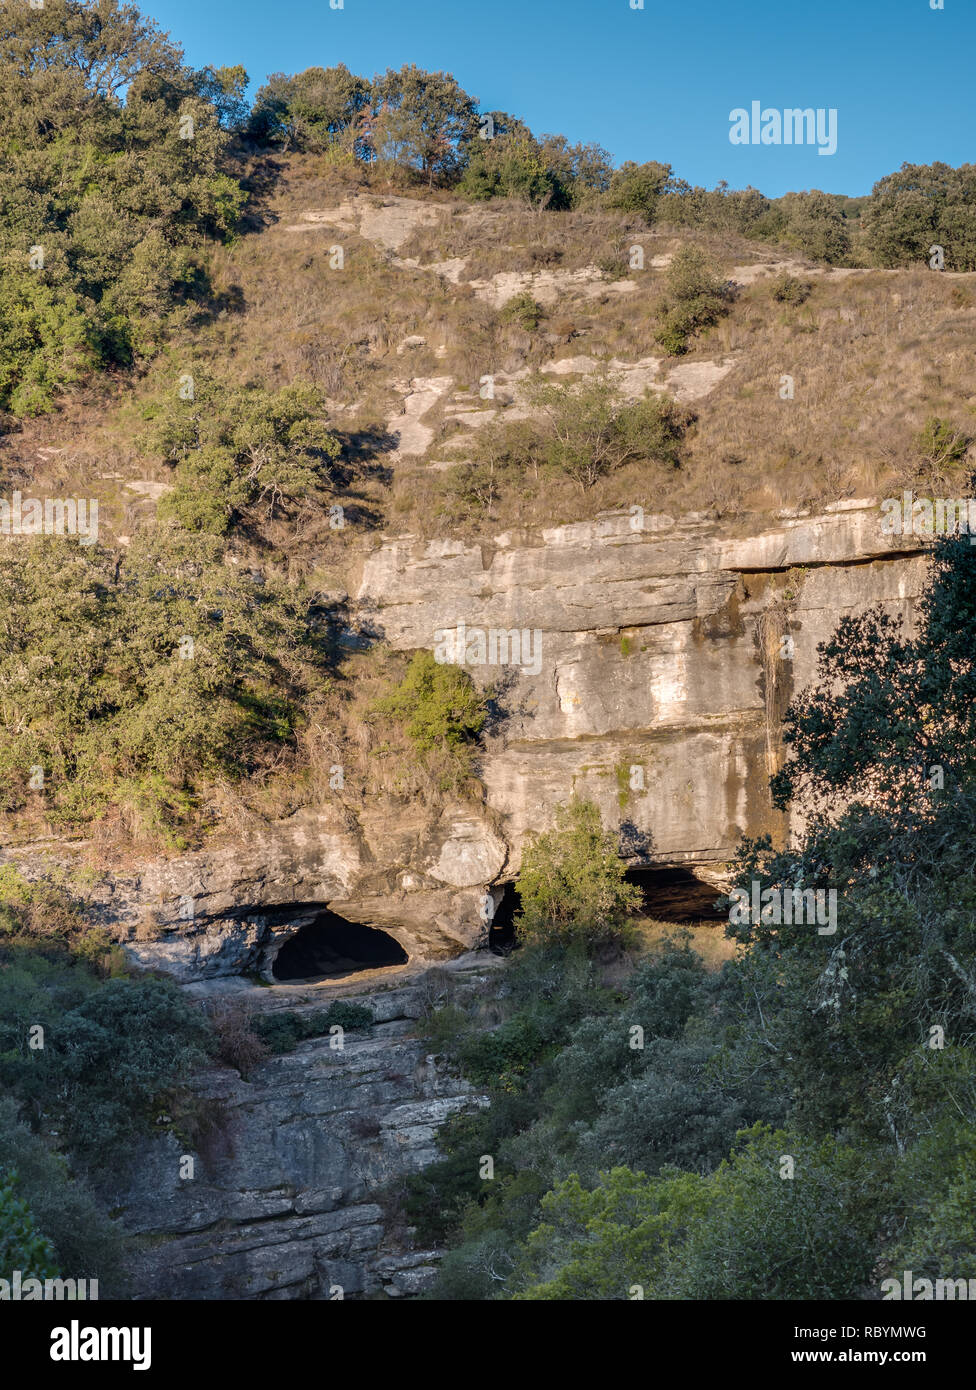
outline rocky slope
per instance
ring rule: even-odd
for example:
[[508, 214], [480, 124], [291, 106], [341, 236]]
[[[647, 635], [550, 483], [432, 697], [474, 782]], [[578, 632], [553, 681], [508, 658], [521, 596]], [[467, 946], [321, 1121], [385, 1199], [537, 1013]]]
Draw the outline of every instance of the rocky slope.
[[[302, 813], [233, 849], [153, 862], [116, 880], [103, 905], [122, 924], [150, 908], [164, 919], [160, 937], [128, 944], [139, 961], [172, 970], [196, 994], [240, 993], [256, 1008], [324, 1007], [342, 985], [255, 987], [236, 977], [253, 970], [267, 977], [280, 946], [326, 905], [350, 921], [382, 926], [408, 951], [409, 963], [386, 976], [393, 987], [368, 995], [379, 1025], [335, 1052], [325, 1036], [262, 1064], [246, 1079], [218, 1069], [199, 1079], [198, 1092], [215, 1117], [213, 1137], [194, 1154], [195, 1178], [181, 1177], [182, 1144], [170, 1133], [146, 1145], [133, 1183], [110, 1194], [113, 1204], [145, 1243], [137, 1273], [140, 1295], [269, 1298], [416, 1294], [434, 1274], [438, 1252], [413, 1249], [375, 1197], [383, 1187], [434, 1159], [436, 1126], [451, 1112], [479, 1102], [464, 1082], [445, 1073], [414, 1035], [425, 995], [424, 963], [464, 952], [483, 931], [477, 897], [515, 874], [527, 835], [551, 823], [555, 807], [578, 791], [596, 800], [632, 865], [677, 865], [716, 885], [739, 836], [777, 828], [766, 780], [780, 758], [779, 719], [790, 693], [813, 675], [816, 648], [844, 614], [879, 603], [910, 621], [927, 563], [913, 541], [883, 536], [876, 504], [852, 501], [815, 515], [788, 514], [733, 534], [705, 518], [609, 516], [594, 523], [495, 538], [490, 546], [388, 539], [368, 557], [355, 603], [354, 626], [399, 648], [433, 647], [464, 624], [466, 654], [478, 655], [477, 632], [527, 630], [533, 635], [523, 664], [470, 666], [474, 679], [494, 686], [499, 712], [481, 763], [485, 802], [446, 806], [433, 835], [421, 833], [422, 818], [379, 806], [358, 820], [332, 806]], [[470, 955], [456, 962], [470, 983], [493, 959]]]
[[[301, 1043], [294, 1052], [268, 1059], [243, 1079], [234, 1069], [214, 1069], [197, 1078], [193, 1087], [207, 1119], [205, 1134], [190, 1145], [169, 1131], [143, 1145], [127, 1174], [107, 1180], [102, 1193], [137, 1239], [132, 1291], [139, 1298], [217, 1299], [322, 1298], [416, 1295], [434, 1275], [441, 1252], [415, 1248], [397, 1214], [377, 1199], [398, 1180], [435, 1160], [435, 1130], [450, 1114], [482, 1103], [466, 1082], [449, 1074], [415, 1037], [416, 1022], [434, 986], [421, 981], [367, 996], [377, 1024], [365, 1033], [345, 1033], [340, 1050], [330, 1034]], [[286, 1003], [313, 1010], [296, 988], [241, 991], [254, 1010]], [[455, 973], [456, 988], [473, 987], [492, 962]]]

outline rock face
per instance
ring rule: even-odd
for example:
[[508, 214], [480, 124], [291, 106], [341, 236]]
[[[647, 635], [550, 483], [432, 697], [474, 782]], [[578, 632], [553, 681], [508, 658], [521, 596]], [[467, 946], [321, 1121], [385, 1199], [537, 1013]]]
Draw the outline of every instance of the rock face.
[[381, 1291], [392, 1297], [420, 1293], [434, 1276], [440, 1252], [414, 1248], [404, 1233], [405, 1223], [376, 1199], [390, 1184], [435, 1160], [435, 1130], [449, 1115], [482, 1103], [465, 1082], [446, 1073], [412, 1033], [423, 1006], [423, 983], [365, 997], [378, 1022], [367, 1032], [345, 1034], [341, 1051], [329, 1035], [301, 1043], [293, 1053], [269, 1058], [243, 1080], [234, 1070], [216, 1069], [196, 1078], [194, 1090], [208, 1122], [202, 1139], [188, 1146], [169, 1133], [146, 1143], [126, 1177], [102, 1192], [129, 1230], [144, 1238], [133, 1273], [133, 1293], [140, 1298], [253, 1299], [356, 1297]]
[[508, 873], [517, 867], [526, 835], [548, 827], [556, 807], [577, 792], [598, 802], [607, 824], [621, 826], [623, 847], [636, 860], [705, 868], [725, 863], [740, 835], [777, 828], [766, 785], [779, 760], [779, 719], [790, 695], [814, 677], [817, 645], [831, 634], [842, 616], [878, 604], [912, 622], [913, 604], [923, 582], [926, 562], [911, 539], [883, 535], [877, 504], [850, 501], [820, 515], [785, 514], [770, 525], [737, 534], [699, 517], [673, 519], [633, 513], [531, 534], [498, 536], [492, 544], [389, 542], [369, 556], [358, 601], [374, 628], [397, 648], [441, 647], [483, 684], [500, 685], [506, 717], [482, 764], [489, 808], [498, 814], [509, 849]]
[[498, 712], [479, 768], [485, 802], [448, 802], [434, 821], [422, 807], [335, 804], [307, 809], [232, 846], [143, 863], [95, 891], [106, 921], [130, 931], [150, 917], [156, 924], [127, 945], [140, 964], [161, 966], [185, 981], [252, 973], [269, 978], [276, 953], [291, 934], [326, 905], [344, 919], [388, 930], [415, 963], [450, 958], [470, 948], [481, 936], [483, 893], [514, 878], [527, 836], [549, 827], [556, 807], [578, 793], [597, 801], [632, 865], [679, 865], [716, 884], [740, 836], [784, 829], [771, 807], [766, 781], [780, 760], [779, 721], [790, 696], [814, 675], [817, 643], [830, 636], [842, 616], [879, 604], [911, 621], [927, 562], [917, 540], [883, 534], [878, 503], [850, 500], [817, 514], [787, 513], [722, 524], [702, 516], [656, 517], [635, 509], [597, 521], [497, 536], [490, 542], [387, 540], [367, 555], [353, 609], [352, 640], [378, 635], [398, 649], [431, 648], [441, 658], [462, 659], [476, 682], [492, 686]]

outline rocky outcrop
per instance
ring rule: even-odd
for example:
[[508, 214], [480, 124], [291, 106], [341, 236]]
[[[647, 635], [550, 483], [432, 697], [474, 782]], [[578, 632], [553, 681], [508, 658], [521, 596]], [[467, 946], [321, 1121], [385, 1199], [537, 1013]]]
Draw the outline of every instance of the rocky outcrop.
[[[213, 1069], [194, 1080], [194, 1093], [204, 1121], [201, 1137], [191, 1145], [168, 1132], [145, 1144], [125, 1176], [105, 1183], [102, 1194], [135, 1237], [138, 1253], [132, 1269], [133, 1293], [140, 1298], [218, 1299], [351, 1298], [383, 1292], [392, 1297], [421, 1293], [435, 1275], [440, 1252], [415, 1245], [388, 1194], [399, 1180], [436, 1159], [435, 1131], [450, 1115], [483, 1103], [466, 1082], [448, 1072], [414, 1035], [427, 987], [422, 982], [362, 998], [378, 1020], [368, 1032], [344, 1034], [340, 1050], [333, 1035], [310, 1039], [290, 1053], [265, 1060], [244, 1080], [233, 1069]], [[271, 991], [250, 990], [242, 996], [259, 1008]], [[478, 970], [466, 977], [467, 986], [477, 983]], [[284, 990], [285, 1002], [293, 1002], [297, 992]]]
[[632, 866], [679, 866], [716, 885], [741, 835], [786, 829], [771, 809], [767, 778], [781, 760], [779, 725], [786, 702], [814, 675], [817, 648], [844, 615], [879, 604], [911, 625], [927, 562], [916, 542], [883, 535], [876, 505], [849, 501], [817, 515], [794, 513], [728, 529], [705, 517], [663, 518], [632, 512], [585, 524], [496, 536], [490, 544], [389, 538], [367, 556], [353, 609], [352, 636], [462, 659], [476, 681], [491, 688], [494, 714], [480, 765], [484, 802], [448, 802], [440, 809], [339, 804], [310, 808], [227, 847], [140, 864], [94, 891], [106, 921], [125, 929], [151, 916], [154, 926], [126, 943], [137, 961], [169, 970], [197, 993], [240, 991], [258, 1008], [325, 1008], [337, 986], [309, 995], [286, 985], [264, 991], [233, 977], [254, 973], [268, 980], [280, 946], [327, 906], [351, 922], [384, 927], [408, 953], [392, 988], [369, 996], [378, 1024], [337, 1051], [325, 1035], [260, 1065], [245, 1079], [229, 1069], [211, 1070], [196, 1083], [198, 1101], [212, 1124], [194, 1147], [166, 1128], [106, 1197], [142, 1243], [135, 1274], [139, 1296], [270, 1299], [416, 1295], [434, 1278], [439, 1253], [415, 1246], [388, 1198], [399, 1180], [436, 1159], [435, 1130], [449, 1115], [482, 1102], [426, 1052], [413, 1027], [424, 1006], [423, 963], [440, 959], [482, 973], [492, 960], [462, 957], [483, 932], [482, 895], [514, 877], [528, 836], [549, 826], [558, 806], [577, 792], [596, 801]]
[[386, 539], [366, 556], [352, 610], [351, 641], [382, 639], [399, 649], [432, 648], [441, 656], [462, 656], [474, 680], [493, 689], [496, 713], [480, 765], [484, 802], [447, 802], [433, 817], [427, 807], [341, 802], [307, 809], [220, 847], [136, 865], [93, 888], [91, 895], [141, 964], [162, 966], [185, 981], [251, 973], [268, 978], [282, 943], [324, 905], [352, 922], [381, 927], [397, 940], [414, 963], [448, 958], [471, 948], [482, 934], [484, 888], [513, 879], [527, 836], [549, 827], [556, 808], [577, 792], [598, 802], [606, 824], [619, 828], [622, 853], [635, 865], [681, 865], [716, 884], [741, 835], [785, 830], [769, 803], [768, 777], [780, 761], [779, 722], [786, 703], [814, 674], [817, 643], [830, 636], [842, 616], [879, 603], [910, 623], [927, 564], [918, 540], [883, 534], [878, 504], [855, 499], [817, 513], [794, 512], [722, 523], [705, 516], [663, 517], [633, 509], [592, 522], [495, 536], [491, 541]]
[[778, 828], [766, 784], [779, 759], [778, 720], [792, 692], [813, 678], [817, 644], [830, 635], [843, 615], [879, 604], [910, 621], [927, 564], [915, 541], [882, 534], [878, 504], [850, 500], [820, 514], [788, 513], [761, 525], [730, 528], [698, 515], [677, 520], [631, 512], [593, 522], [496, 537], [492, 543], [388, 541], [368, 558], [359, 595], [360, 611], [385, 640], [403, 649], [464, 642], [466, 667], [477, 682], [497, 687], [505, 715], [481, 765], [489, 808], [498, 814], [509, 849], [508, 872], [516, 868], [526, 835], [548, 827], [556, 807], [577, 792], [599, 802], [606, 823], [621, 826], [624, 849], [637, 861], [712, 867], [726, 862], [740, 836]]

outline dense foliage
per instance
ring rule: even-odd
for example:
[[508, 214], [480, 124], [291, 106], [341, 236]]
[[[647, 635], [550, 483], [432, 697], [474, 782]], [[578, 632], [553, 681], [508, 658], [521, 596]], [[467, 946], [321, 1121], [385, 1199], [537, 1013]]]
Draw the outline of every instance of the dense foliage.
[[162, 499], [159, 513], [189, 530], [219, 535], [261, 517], [269, 518], [321, 499], [332, 483], [332, 468], [340, 452], [339, 442], [324, 424], [325, 403], [317, 388], [299, 384], [272, 391], [254, 387], [235, 390], [209, 379], [197, 380], [186, 374], [192, 384], [191, 400], [174, 391], [144, 408], [150, 424], [142, 444], [146, 451], [175, 467], [174, 489]]
[[470, 749], [485, 725], [486, 713], [484, 696], [478, 691], [469, 675], [459, 665], [438, 661], [433, 652], [424, 649], [414, 653], [403, 677], [388, 694], [375, 702], [375, 712], [395, 718], [402, 724], [407, 736], [421, 756], [435, 749], [447, 750], [462, 756]]
[[[684, 442], [696, 416], [664, 393], [647, 391], [640, 399], [622, 402], [616, 398], [613, 381], [603, 377], [568, 385], [543, 376], [526, 381], [524, 391], [535, 412], [534, 417], [513, 422], [490, 421], [480, 429], [469, 449], [470, 461], [446, 472], [441, 487], [443, 512], [454, 518], [491, 516], [493, 506], [501, 498], [543, 493], [553, 479], [569, 478], [582, 494], [629, 464], [671, 470], [681, 468]], [[686, 324], [686, 334], [696, 329]]]
[[[453, 187], [474, 201], [506, 196], [553, 210], [606, 207], [647, 223], [696, 227], [771, 241], [828, 263], [891, 266], [926, 264], [938, 246], [948, 270], [976, 269], [976, 166], [908, 165], [878, 181], [869, 197], [854, 199], [813, 189], [769, 200], [757, 189], [692, 188], [661, 161], [628, 162], [615, 169], [608, 153], [593, 142], [572, 144], [561, 134], [535, 135], [517, 115], [480, 107], [449, 72], [428, 72], [410, 63], [367, 80], [340, 65], [271, 76], [247, 108], [247, 74], [241, 66], [192, 69], [178, 46], [134, 6], [119, 0], [50, 0], [42, 6], [5, 7], [0, 23], [0, 148], [4, 169], [0, 200], [0, 409], [24, 416], [49, 410], [59, 394], [99, 368], [126, 368], [153, 354], [175, 326], [216, 303], [208, 287], [204, 249], [234, 231], [247, 198], [239, 176], [249, 155], [268, 149], [322, 154], [332, 162], [428, 187]], [[668, 351], [680, 351], [690, 334], [714, 319], [715, 307], [694, 296], [683, 305], [671, 304], [662, 330]]]
[[521, 905], [520, 928], [527, 939], [572, 941], [579, 938], [592, 945], [623, 936], [627, 915], [634, 911], [641, 898], [640, 890], [626, 883], [615, 836], [603, 828], [599, 809], [594, 803], [577, 800], [557, 810], [555, 830], [539, 836], [525, 848], [517, 884]]
[[77, 897], [55, 879], [27, 881], [9, 866], [0, 871], [0, 1246], [4, 1278], [11, 1269], [99, 1279], [103, 1297], [124, 1287], [124, 1235], [91, 1190], [110, 1171], [119, 1177], [140, 1142], [179, 1112], [192, 1127], [193, 1107], [182, 1103], [182, 1088], [191, 1073], [209, 1060], [214, 1042], [208, 1022], [173, 982], [150, 976], [132, 976], [103, 932], [85, 927]]
[[3, 808], [13, 812], [35, 801], [55, 824], [70, 825], [121, 812], [136, 832], [176, 834], [193, 813], [195, 795], [210, 779], [243, 777], [292, 744], [312, 674], [323, 663], [319, 640], [310, 621], [308, 599], [265, 576], [260, 581], [226, 562], [222, 540], [164, 528], [143, 531], [117, 561], [100, 549], [47, 538], [14, 546], [0, 560], [0, 762]]
[[232, 118], [247, 78], [242, 69], [193, 71], [184, 64], [181, 50], [133, 5], [113, 0], [48, 0], [43, 6], [4, 6], [0, 20], [0, 154], [5, 172], [0, 189], [0, 407], [22, 415], [48, 409], [56, 393], [94, 366], [128, 365], [157, 346], [174, 312], [204, 289], [199, 251], [207, 240], [225, 236], [237, 221], [245, 195], [225, 164], [228, 135], [220, 121]]

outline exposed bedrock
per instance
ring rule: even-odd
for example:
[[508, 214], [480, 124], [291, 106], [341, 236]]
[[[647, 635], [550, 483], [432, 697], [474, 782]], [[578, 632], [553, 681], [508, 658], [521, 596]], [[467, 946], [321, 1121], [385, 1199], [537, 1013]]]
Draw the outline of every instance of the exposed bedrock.
[[443, 959], [469, 950], [484, 932], [480, 906], [486, 887], [512, 882], [528, 835], [550, 826], [557, 806], [577, 793], [596, 800], [630, 864], [682, 865], [716, 884], [741, 834], [786, 830], [768, 799], [768, 776], [781, 759], [779, 724], [787, 702], [814, 674], [817, 644], [830, 635], [843, 615], [879, 604], [911, 621], [927, 563], [917, 540], [883, 535], [877, 502], [847, 501], [820, 513], [742, 518], [730, 525], [695, 516], [675, 520], [632, 512], [587, 523], [498, 535], [489, 543], [388, 538], [367, 555], [353, 609], [353, 627], [406, 650], [424, 647], [451, 652], [461, 639], [473, 679], [494, 689], [497, 710], [480, 763], [484, 802], [449, 801], [433, 816], [429, 808], [381, 802], [355, 809], [341, 802], [305, 809], [230, 846], [144, 862], [97, 890], [107, 919], [130, 929], [129, 949], [138, 960], [171, 970], [184, 981], [251, 972], [269, 981], [281, 946], [326, 907], [344, 920], [387, 931], [413, 962]]
[[[415, 984], [369, 995], [365, 1000], [376, 1022], [367, 1032], [346, 1034], [339, 1048], [332, 1032], [301, 1042], [293, 1052], [268, 1058], [244, 1078], [224, 1066], [197, 1075], [192, 1086], [200, 1118], [195, 1136], [179, 1135], [164, 1114], [165, 1130], [144, 1141], [125, 1172], [106, 1168], [99, 1182], [101, 1194], [136, 1239], [130, 1269], [133, 1293], [140, 1298], [215, 1299], [321, 1299], [416, 1295], [430, 1283], [442, 1253], [404, 1240], [406, 1222], [395, 1215], [395, 1195], [404, 1178], [437, 1159], [436, 1130], [450, 1115], [478, 1108], [485, 1101], [426, 1050], [415, 1034], [427, 987], [422, 978]], [[241, 995], [255, 1008], [276, 1003], [273, 991], [252, 990]], [[454, 971], [457, 989], [476, 987], [480, 976]]]
[[[358, 599], [373, 628], [398, 648], [433, 647], [462, 626], [466, 652], [477, 661], [483, 632], [487, 655], [506, 655], [509, 665], [468, 665], [476, 681], [499, 687], [506, 716], [482, 763], [488, 807], [497, 814], [509, 849], [508, 871], [517, 867], [526, 835], [549, 826], [556, 806], [578, 792], [599, 802], [606, 823], [620, 826], [622, 849], [632, 860], [721, 868], [741, 835], [781, 829], [768, 797], [768, 775], [780, 763], [780, 718], [791, 695], [814, 676], [817, 644], [831, 635], [842, 616], [879, 604], [911, 621], [927, 563], [915, 540], [883, 535], [877, 503], [852, 500], [820, 514], [788, 514], [750, 530], [746, 520], [728, 528], [711, 521], [626, 515], [524, 535], [499, 535], [492, 545], [389, 541], [370, 556]], [[519, 664], [511, 663], [514, 630], [520, 632]]]

